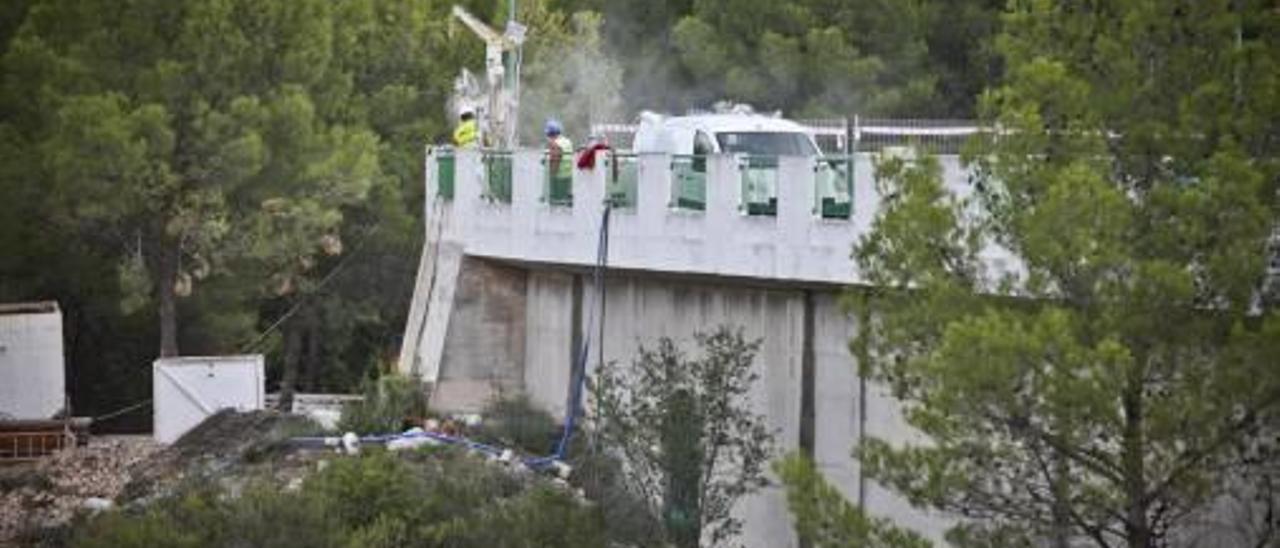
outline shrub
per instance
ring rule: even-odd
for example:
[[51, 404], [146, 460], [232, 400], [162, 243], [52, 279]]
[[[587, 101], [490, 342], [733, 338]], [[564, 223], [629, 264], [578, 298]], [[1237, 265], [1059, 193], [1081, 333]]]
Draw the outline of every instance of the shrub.
[[698, 546], [703, 538], [716, 546], [730, 541], [741, 533], [742, 522], [730, 512], [738, 500], [765, 485], [764, 468], [771, 455], [774, 435], [763, 416], [751, 410], [750, 391], [758, 376], [751, 366], [762, 341], [746, 341], [741, 331], [722, 326], [712, 333], [694, 333], [702, 355], [690, 359], [670, 338], [660, 338], [654, 348], [641, 347], [629, 370], [612, 363], [602, 367], [590, 385], [595, 409], [595, 434], [605, 449], [623, 458], [626, 464], [624, 478], [629, 488], [650, 506], [650, 514], [661, 516], [667, 540], [679, 547]]
[[634, 492], [628, 488], [622, 461], [593, 440], [590, 432], [585, 432], [580, 436], [576, 436], [570, 451], [570, 462], [574, 470], [568, 482], [581, 490], [587, 498], [597, 504], [603, 521], [609, 532], [610, 537], [628, 546], [666, 546], [662, 541], [665, 535], [660, 522], [650, 506]]
[[559, 428], [559, 422], [548, 413], [539, 408], [524, 393], [512, 397], [501, 396], [489, 402], [483, 413], [484, 421], [474, 437], [481, 441], [519, 449], [529, 454], [540, 455], [548, 454], [553, 447], [556, 434]]
[[610, 544], [599, 510], [540, 478], [515, 474], [510, 470], [454, 449], [431, 448], [404, 453], [370, 450], [358, 457], [336, 459], [325, 469], [315, 473], [295, 492], [284, 492], [258, 483], [234, 498], [214, 488], [202, 488], [154, 504], [139, 512], [113, 511], [79, 524], [70, 543], [77, 548], [170, 546], [186, 548], [253, 546], [312, 547], [452, 547], [553, 546], [593, 548]]
[[888, 519], [869, 516], [862, 507], [851, 503], [834, 487], [827, 482], [815, 465], [807, 456], [796, 454], [776, 462], [773, 467], [785, 486], [789, 508], [795, 520], [796, 530], [801, 540], [815, 546], [862, 546], [876, 548], [929, 548], [931, 543], [913, 531], [897, 527]]
[[363, 386], [363, 400], [345, 406], [337, 426], [339, 431], [366, 434], [399, 432], [403, 430], [405, 420], [409, 418], [421, 418], [427, 415], [427, 397], [419, 382], [407, 377], [393, 374], [383, 376], [373, 381], [366, 381]]

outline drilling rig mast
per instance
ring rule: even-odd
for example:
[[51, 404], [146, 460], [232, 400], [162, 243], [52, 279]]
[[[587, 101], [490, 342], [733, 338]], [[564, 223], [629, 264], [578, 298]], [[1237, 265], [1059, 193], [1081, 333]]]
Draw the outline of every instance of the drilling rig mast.
[[477, 112], [482, 141], [491, 146], [504, 149], [514, 149], [517, 143], [517, 130], [521, 57], [526, 28], [515, 21], [515, 0], [511, 0], [505, 32], [500, 33], [490, 27], [460, 6], [453, 6], [452, 14], [485, 42], [486, 79], [483, 91], [467, 69], [455, 80], [456, 108], [460, 110], [469, 107]]

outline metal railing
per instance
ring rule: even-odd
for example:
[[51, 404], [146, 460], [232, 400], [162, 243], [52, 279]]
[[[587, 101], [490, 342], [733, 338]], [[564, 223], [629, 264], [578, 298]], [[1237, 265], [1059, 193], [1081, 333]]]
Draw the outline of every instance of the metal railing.
[[436, 151], [436, 173], [437, 195], [446, 200], [452, 200], [454, 197], [456, 174], [456, 157], [452, 150], [446, 149], [442, 149]]
[[856, 156], [852, 155], [823, 157], [814, 164], [815, 175], [814, 180], [815, 189], [814, 196], [815, 200], [813, 212], [824, 219], [849, 220], [853, 214], [854, 179]]
[[706, 206], [707, 155], [672, 155], [670, 168], [672, 173], [671, 194], [668, 205], [673, 208], [697, 211], [704, 211]]
[[639, 177], [639, 164], [638, 157], [635, 153], [611, 152], [603, 158], [606, 182], [606, 195], [610, 202], [612, 207], [619, 209], [631, 209], [636, 208]]
[[744, 155], [737, 157], [741, 188], [739, 208], [745, 214], [755, 216], [775, 216], [777, 212], [777, 205], [779, 158], [775, 156], [750, 156]]
[[876, 152], [888, 147], [909, 147], [930, 154], [959, 154], [962, 150], [974, 137], [986, 132], [974, 121], [958, 120], [896, 119], [854, 119], [853, 132], [857, 152]]
[[[812, 185], [813, 189], [812, 211], [815, 217], [833, 220], [847, 220], [853, 215], [854, 179], [857, 154], [818, 156], [814, 160]], [[794, 189], [784, 188], [779, 157], [770, 155], [735, 155], [734, 162], [738, 173], [739, 197], [737, 207], [741, 214], [752, 216], [777, 216], [778, 193]], [[666, 205], [675, 210], [705, 211], [707, 204], [708, 164], [714, 156], [702, 155], [670, 155], [671, 182]], [[640, 188], [640, 156], [632, 152], [612, 150], [600, 155], [598, 169], [602, 170], [606, 197], [615, 208], [624, 209], [637, 207]], [[512, 204], [515, 181], [515, 153], [508, 151], [484, 150], [479, 154], [481, 172], [475, 175], [480, 183], [480, 198], [493, 203]], [[573, 204], [573, 176], [565, 176], [561, 170], [552, 174], [548, 153], [541, 154], [541, 203], [567, 208]], [[447, 200], [453, 200], [457, 176], [457, 151], [445, 149], [433, 152], [436, 165], [436, 194]], [[561, 158], [572, 166], [577, 162], [576, 155]]]
[[0, 461], [20, 461], [35, 460], [52, 454], [65, 448], [75, 446], [75, 436], [69, 432], [63, 431], [38, 431], [34, 432], [6, 432], [0, 433]]
[[[823, 153], [830, 155], [843, 155], [853, 152], [876, 152], [888, 147], [912, 147], [931, 154], [958, 154], [976, 137], [990, 132], [973, 120], [892, 118], [866, 118], [855, 115], [847, 118], [805, 119], [796, 121], [811, 132]], [[638, 124], [598, 123], [590, 126], [593, 133], [607, 136], [614, 148], [627, 149], [633, 143]]]
[[505, 151], [485, 151], [482, 157], [485, 179], [482, 197], [496, 203], [510, 204], [512, 197], [513, 171], [513, 156], [511, 152]]

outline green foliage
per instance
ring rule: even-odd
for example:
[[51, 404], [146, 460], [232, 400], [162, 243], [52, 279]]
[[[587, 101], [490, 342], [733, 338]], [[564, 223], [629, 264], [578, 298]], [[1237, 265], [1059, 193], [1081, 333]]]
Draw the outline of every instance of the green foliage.
[[775, 463], [774, 469], [785, 486], [789, 507], [795, 519], [796, 530], [802, 540], [816, 546], [856, 546], [868, 548], [925, 548], [932, 544], [912, 531], [895, 527], [889, 519], [870, 517], [860, 508], [850, 503], [833, 487], [828, 484], [811, 460], [801, 455], [792, 455]]
[[72, 547], [108, 547], [176, 546], [189, 547], [264, 546], [333, 547], [449, 546], [453, 547], [538, 546], [598, 547], [609, 542], [597, 512], [564, 491], [540, 481], [517, 480], [505, 469], [459, 452], [434, 450], [403, 455], [378, 451], [356, 458], [338, 459], [306, 480], [298, 491], [283, 491], [256, 484], [235, 498], [210, 489], [195, 490], [137, 513], [113, 511], [84, 523], [73, 535]]
[[543, 3], [535, 2], [522, 7], [522, 18], [530, 28], [530, 36], [525, 49], [522, 79], [520, 123], [522, 144], [537, 146], [545, 140], [542, 131], [545, 120], [551, 118], [560, 120], [572, 138], [582, 142], [591, 123], [623, 119], [621, 102], [622, 70], [614, 60], [605, 54], [601, 33], [602, 21], [598, 13], [586, 11], [567, 14], [549, 10]]
[[574, 470], [568, 481], [599, 507], [604, 524], [610, 532], [610, 536], [624, 545], [639, 546], [661, 545], [665, 534], [661, 523], [650, 504], [629, 488], [627, 473], [620, 458], [594, 439], [594, 432], [587, 431], [575, 438], [576, 443], [572, 444], [568, 460]]
[[551, 451], [555, 435], [559, 429], [558, 421], [547, 412], [537, 407], [529, 398], [527, 394], [521, 393], [514, 396], [500, 395], [486, 405], [482, 412], [483, 422], [478, 431], [471, 436], [485, 442], [519, 449], [528, 454], [535, 455], [545, 455]]
[[602, 368], [589, 386], [595, 413], [593, 419], [597, 441], [605, 450], [615, 452], [624, 463], [626, 483], [639, 498], [651, 505], [650, 514], [662, 516], [667, 540], [679, 546], [696, 546], [704, 538], [717, 545], [739, 535], [742, 523], [730, 514], [735, 502], [765, 485], [764, 466], [773, 452], [773, 435], [763, 417], [751, 409], [749, 395], [758, 376], [751, 367], [760, 342], [743, 340], [742, 333], [723, 326], [711, 333], [693, 335], [703, 355], [692, 359], [685, 356], [670, 338], [661, 338], [653, 349], [642, 347], [629, 370], [610, 364]]
[[[0, 174], [9, 199], [0, 215], [0, 268], [5, 301], [57, 297], [67, 315], [85, 337], [69, 337], [73, 381], [96, 389], [73, 391], [80, 411], [107, 410], [138, 399], [132, 390], [98, 390], [102, 383], [146, 384], [135, 365], [154, 357], [155, 337], [138, 322], [163, 323], [167, 348], [199, 353], [237, 352], [301, 298], [307, 303], [281, 328], [323, 341], [306, 347], [299, 384], [310, 390], [346, 391], [384, 356], [400, 327], [418, 250], [421, 145], [447, 129], [441, 108], [463, 54], [475, 58], [479, 48], [458, 46], [446, 35], [449, 3], [348, 0], [336, 3], [144, 2], [121, 8], [108, 2], [24, 1], [6, 4], [0, 19], [5, 55], [0, 61], [0, 135], [4, 143]], [[330, 280], [323, 295], [313, 295], [317, 280], [341, 264], [343, 276]]]
[[141, 259], [151, 285], [148, 294], [159, 302], [162, 355], [177, 353], [178, 320], [174, 300], [189, 295], [197, 282], [245, 263], [270, 273], [274, 280], [257, 280], [256, 288], [288, 293], [320, 252], [319, 239], [341, 227], [342, 209], [363, 199], [379, 172], [376, 136], [359, 126], [349, 127], [324, 118], [322, 101], [333, 84], [328, 2], [274, 4], [217, 0], [181, 5], [145, 1], [122, 8], [110, 3], [47, 1], [33, 7], [6, 58], [13, 92], [34, 98], [25, 114], [38, 155], [39, 176], [48, 180], [58, 218], [87, 233], [104, 232]]
[[[67, 318], [70, 377], [77, 409], [88, 414], [110, 411], [144, 398], [148, 372], [135, 366], [154, 357], [156, 347], [193, 354], [265, 351], [270, 357], [269, 384], [288, 376], [301, 391], [346, 391], [393, 353], [412, 283], [422, 229], [421, 149], [445, 137], [451, 124], [445, 108], [456, 72], [463, 66], [480, 71], [483, 45], [450, 20], [448, 1], [349, 0], [296, 2], [225, 0], [113, 2], [58, 0], [10, 0], [0, 10], [0, 214], [0, 298], [7, 301], [57, 298]], [[519, 17], [531, 30], [525, 52], [525, 129], [537, 130], [544, 116], [562, 117], [572, 132], [584, 131], [589, 120], [624, 119], [640, 108], [679, 110], [724, 98], [747, 100], [796, 114], [899, 113], [925, 116], [942, 107], [951, 116], [966, 115], [986, 75], [987, 46], [1001, 2], [971, 0], [949, 3], [803, 0], [762, 7], [747, 1], [724, 7], [692, 0], [522, 0]], [[507, 3], [471, 0], [460, 3], [487, 21], [503, 21]], [[248, 348], [262, 331], [292, 310], [279, 332]]]
[[633, 112], [642, 109], [681, 112], [691, 107], [707, 107], [719, 100], [745, 101], [766, 109], [780, 109], [794, 116], [836, 116], [855, 115], [963, 118], [973, 116], [976, 96], [999, 75], [1000, 67], [993, 45], [1004, 0], [912, 1], [890, 0], [792, 0], [788, 2], [661, 0], [638, 3], [625, 0], [559, 0], [548, 4], [566, 13], [586, 10], [603, 14], [606, 51], [622, 65], [624, 102]]
[[[977, 520], [954, 535], [971, 543], [1088, 539], [1096, 544], [1153, 546], [1178, 533], [1185, 517], [1227, 489], [1227, 477], [1252, 465], [1239, 448], [1255, 448], [1260, 426], [1280, 420], [1280, 374], [1274, 366], [1280, 323], [1263, 297], [1268, 237], [1277, 218], [1278, 165], [1274, 157], [1274, 128], [1280, 127], [1275, 33], [1280, 17], [1260, 3], [1189, 3], [1120, 2], [1087, 7], [1068, 2], [1015, 3], [998, 44], [1009, 68], [1005, 82], [982, 99], [987, 123], [1005, 130], [970, 159], [978, 174], [973, 196], [962, 200], [943, 191], [935, 162], [884, 159], [877, 168], [877, 185], [885, 198], [869, 233], [856, 249], [857, 264], [876, 289], [851, 291], [849, 300], [864, 318], [856, 346], [868, 361], [862, 367], [905, 401], [907, 421], [932, 439], [926, 446], [897, 446], [870, 439], [858, 451], [865, 471], [921, 505], [949, 510]], [[1023, 270], [997, 273], [979, 258], [981, 249], [994, 242], [1021, 259]]]
[[411, 378], [393, 374], [386, 374], [375, 380], [365, 381], [361, 401], [345, 405], [336, 428], [342, 432], [353, 432], [363, 435], [394, 433], [401, 432], [404, 428], [406, 419], [420, 419], [427, 416], [427, 396], [420, 383]]

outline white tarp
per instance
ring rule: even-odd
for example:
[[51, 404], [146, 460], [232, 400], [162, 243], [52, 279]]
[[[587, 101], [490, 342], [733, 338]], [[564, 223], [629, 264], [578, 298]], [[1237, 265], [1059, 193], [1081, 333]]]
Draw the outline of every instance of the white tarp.
[[64, 363], [62, 328], [62, 316], [55, 301], [32, 303], [0, 304], [0, 418], [33, 419], [48, 419], [63, 409], [65, 402]]
[[224, 408], [232, 408], [243, 411], [263, 409], [264, 399], [264, 359], [262, 355], [191, 357], [157, 359], [153, 367], [153, 381], [154, 439], [161, 443], [171, 443], [212, 414]]

